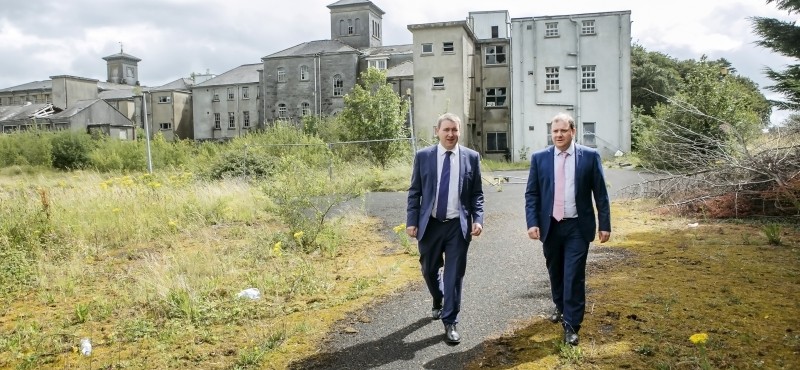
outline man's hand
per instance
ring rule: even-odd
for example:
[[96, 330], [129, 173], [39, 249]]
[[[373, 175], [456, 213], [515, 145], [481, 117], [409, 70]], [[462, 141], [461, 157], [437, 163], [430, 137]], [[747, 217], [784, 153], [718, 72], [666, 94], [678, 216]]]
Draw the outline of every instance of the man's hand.
[[416, 238], [417, 234], [417, 227], [415, 226], [409, 226], [406, 228], [406, 232], [409, 237]]
[[604, 243], [609, 240], [610, 236], [610, 232], [608, 231], [599, 231], [599, 237], [600, 243]]
[[539, 240], [540, 236], [540, 231], [539, 227], [534, 227], [536, 226], [529, 228], [527, 232], [530, 239], [537, 240]]
[[482, 225], [479, 223], [474, 223], [472, 224], [472, 228], [471, 235], [474, 236], [480, 236], [482, 232]]

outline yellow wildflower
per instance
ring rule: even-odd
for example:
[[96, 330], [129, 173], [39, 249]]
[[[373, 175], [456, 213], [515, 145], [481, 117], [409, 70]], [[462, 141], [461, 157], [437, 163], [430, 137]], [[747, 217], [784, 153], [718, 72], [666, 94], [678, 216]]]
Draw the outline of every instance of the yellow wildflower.
[[282, 255], [281, 246], [281, 241], [279, 241], [275, 243], [275, 244], [272, 251], [273, 253], [273, 255], [280, 256]]
[[704, 333], [696, 333], [689, 337], [690, 341], [696, 345], [700, 345], [706, 343], [708, 339], [708, 334]]
[[293, 237], [297, 240], [299, 240], [303, 237], [304, 233], [303, 231], [299, 231], [295, 233], [294, 233]]
[[393, 228], [393, 231], [394, 229], [395, 233], [399, 233], [405, 230], [406, 230], [406, 224], [404, 223], [402, 223]]
[[114, 213], [118, 213], [120, 212], [120, 208], [113, 208], [112, 211]]

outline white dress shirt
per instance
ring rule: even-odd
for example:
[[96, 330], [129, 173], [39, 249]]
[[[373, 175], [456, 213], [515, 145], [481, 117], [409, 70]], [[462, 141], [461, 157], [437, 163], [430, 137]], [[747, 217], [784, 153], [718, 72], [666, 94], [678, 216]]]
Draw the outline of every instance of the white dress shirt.
[[[565, 171], [564, 218], [574, 218], [578, 217], [577, 212], [575, 196], [575, 173], [576, 165], [575, 146], [574, 141], [566, 151], [569, 154], [566, 159], [565, 166]], [[558, 171], [558, 157], [561, 152], [557, 147], [554, 147], [554, 170]]]
[[[447, 213], [445, 219], [459, 218], [460, 214], [459, 211], [460, 207], [459, 186], [460, 161], [459, 156], [459, 145], [457, 145], [450, 151], [452, 152], [449, 159], [451, 164], [450, 171], [450, 177], [448, 197]], [[439, 217], [435, 214], [438, 206], [439, 182], [447, 149], [446, 149], [439, 143], [437, 150], [437, 192], [433, 207], [433, 217]]]

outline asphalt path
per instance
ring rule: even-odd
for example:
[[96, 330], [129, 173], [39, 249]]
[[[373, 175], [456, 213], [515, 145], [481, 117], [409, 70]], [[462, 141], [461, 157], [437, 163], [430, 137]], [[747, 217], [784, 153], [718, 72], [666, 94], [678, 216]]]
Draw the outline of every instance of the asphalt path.
[[[441, 322], [430, 320], [431, 298], [420, 275], [418, 283], [413, 284], [402, 292], [365, 308], [337, 325], [339, 329], [347, 327], [354, 330], [338, 330], [329, 334], [319, 355], [292, 365], [293, 369], [458, 369], [481, 353], [482, 343], [517, 327], [519, 323], [552, 311], [547, 274], [540, 242], [527, 238], [524, 211], [524, 192], [528, 171], [504, 171], [483, 174], [487, 181], [502, 178], [504, 182], [497, 186], [484, 184], [485, 202], [484, 230], [481, 236], [473, 239], [469, 250], [458, 329], [462, 337], [461, 344], [452, 345], [444, 343], [444, 328]], [[392, 235], [391, 227], [405, 222], [406, 192], [388, 193], [369, 193], [362, 207], [367, 214], [383, 219], [388, 236]], [[644, 181], [648, 176], [632, 170], [620, 169], [605, 169], [611, 200], [623, 197], [630, 186]], [[604, 258], [604, 251], [592, 248], [589, 255], [589, 262]], [[554, 333], [560, 333], [560, 327], [553, 325]], [[613, 217], [612, 213], [612, 241], [613, 237]]]

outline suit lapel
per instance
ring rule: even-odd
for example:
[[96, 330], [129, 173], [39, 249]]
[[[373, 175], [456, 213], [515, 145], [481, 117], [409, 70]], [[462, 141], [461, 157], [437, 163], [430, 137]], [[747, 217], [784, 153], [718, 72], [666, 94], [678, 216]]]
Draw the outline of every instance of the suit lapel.
[[462, 193], [463, 184], [463, 180], [465, 177], [467, 159], [466, 152], [463, 147], [459, 145], [459, 167], [458, 190], [459, 198]]
[[575, 155], [574, 186], [576, 198], [578, 191], [578, 187], [581, 182], [580, 176], [582, 171], [581, 170], [583, 163], [582, 164], [583, 151], [579, 145], [575, 143]]

